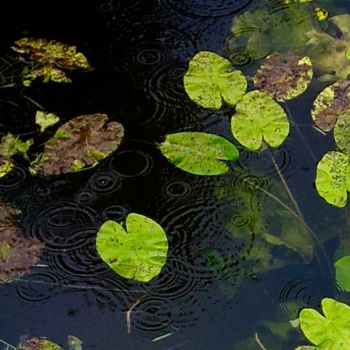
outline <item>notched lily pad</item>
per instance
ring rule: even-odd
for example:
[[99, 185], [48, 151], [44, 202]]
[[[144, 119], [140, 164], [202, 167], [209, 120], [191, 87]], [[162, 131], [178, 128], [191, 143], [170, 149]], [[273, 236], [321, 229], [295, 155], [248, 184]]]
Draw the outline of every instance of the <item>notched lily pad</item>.
[[30, 338], [27, 338], [22, 340], [19, 346], [18, 350], [64, 350], [62, 347], [52, 342], [46, 338], [44, 337], [34, 337]]
[[83, 53], [77, 52], [77, 48], [54, 40], [50, 40], [39, 38], [26, 38], [26, 37], [16, 41], [12, 47], [13, 50], [31, 60], [35, 64], [28, 74], [24, 76], [24, 80], [31, 81], [39, 77], [45, 82], [49, 81], [70, 83], [71, 79], [66, 74], [63, 70], [71, 70], [75, 69], [88, 70], [92, 68]]
[[29, 239], [18, 236], [19, 228], [16, 221], [16, 211], [8, 205], [4, 204], [0, 204], [0, 282], [8, 282], [28, 272], [31, 267], [36, 264], [39, 259], [44, 244], [36, 239]]
[[247, 88], [247, 82], [241, 71], [234, 69], [229, 61], [213, 52], [203, 51], [196, 54], [191, 60], [187, 71], [184, 77], [184, 86], [187, 93], [191, 100], [205, 108], [216, 110], [221, 108], [223, 101], [233, 107], [241, 98], [244, 95]]
[[192, 174], [201, 175], [218, 175], [228, 172], [229, 168], [223, 161], [235, 160], [239, 157], [239, 153], [236, 147], [224, 138], [217, 135], [198, 132], [183, 132], [179, 133], [167, 135], [165, 140], [159, 147], [163, 155], [172, 163], [177, 167]]
[[311, 81], [313, 74], [311, 61], [309, 57], [301, 57], [289, 52], [285, 54], [275, 53], [269, 56], [268, 57], [266, 63], [261, 66], [256, 73], [254, 79], [254, 85], [259, 89], [267, 93], [280, 102], [292, 99], [303, 93], [307, 88]]
[[313, 106], [311, 113], [313, 119], [316, 125], [320, 128], [325, 131], [329, 131], [333, 129], [337, 120], [341, 116], [346, 116], [350, 119], [350, 80], [341, 80], [327, 87], [323, 90], [321, 92], [314, 101]]
[[59, 127], [54, 136], [45, 145], [44, 150], [39, 160], [32, 164], [33, 171], [42, 170], [47, 175], [55, 175], [77, 171], [87, 166], [93, 166], [97, 164], [117, 149], [123, 139], [124, 133], [124, 128], [120, 123], [113, 121], [109, 123], [107, 115], [98, 113], [94, 114], [84, 115], [76, 117]]
[[339, 207], [344, 207], [347, 202], [347, 193], [350, 189], [350, 157], [343, 153], [335, 151], [330, 151], [324, 155], [317, 165], [316, 180], [315, 179], [316, 188], [320, 196], [324, 198], [329, 204]]
[[346, 304], [342, 303], [330, 298], [323, 298], [321, 303], [324, 316], [315, 310], [310, 308], [306, 308], [301, 311], [299, 317], [301, 330], [302, 330], [307, 339], [322, 350], [332, 350], [330, 349], [339, 350], [343, 349], [345, 350], [350, 349], [350, 307]]
[[236, 113], [232, 116], [231, 123], [231, 129], [234, 136], [243, 146], [251, 150], [255, 151], [259, 150], [264, 142], [271, 147], [279, 147], [289, 134], [289, 124], [286, 112], [284, 110], [271, 96], [261, 91], [256, 90], [247, 93], [240, 102], [236, 105]]
[[59, 122], [60, 118], [56, 115], [55, 114], [42, 111], [37, 111], [35, 117], [35, 121], [40, 127], [40, 131], [42, 132], [48, 128], [49, 127], [54, 125]]
[[125, 278], [134, 279], [141, 282], [148, 282], [158, 275], [166, 262], [168, 249], [168, 242], [166, 234], [161, 226], [151, 219], [139, 214], [131, 213], [126, 217], [126, 231], [122, 225], [114, 221], [107, 221], [102, 225], [97, 234], [96, 243], [98, 253], [104, 262], [112, 269], [121, 276]]

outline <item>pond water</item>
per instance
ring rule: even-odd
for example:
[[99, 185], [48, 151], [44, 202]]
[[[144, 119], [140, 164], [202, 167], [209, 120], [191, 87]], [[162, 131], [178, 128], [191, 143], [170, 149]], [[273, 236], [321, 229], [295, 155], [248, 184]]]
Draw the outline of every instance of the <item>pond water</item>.
[[[310, 113], [315, 98], [325, 87], [342, 78], [346, 69], [335, 61], [332, 72], [326, 72], [321, 62], [306, 92], [282, 104], [291, 124], [289, 135], [280, 147], [249, 151], [233, 138], [230, 125], [233, 108], [225, 106], [219, 110], [202, 108], [190, 100], [184, 89], [183, 79], [192, 56], [201, 51], [212, 51], [227, 58], [248, 77], [253, 77], [257, 68], [268, 54], [277, 51], [274, 39], [278, 32], [287, 34], [286, 28], [296, 29], [308, 20], [317, 33], [326, 32], [336, 41], [341, 40], [328, 18], [350, 12], [349, 2], [324, 0], [305, 4], [306, 18], [295, 12], [291, 16], [282, 0], [189, 0], [99, 0], [76, 9], [66, 0], [56, 5], [12, 2], [3, 13], [1, 55], [8, 58], [13, 42], [24, 36], [57, 40], [78, 47], [95, 69], [89, 72], [72, 72], [72, 84], [34, 82], [28, 90], [18, 87], [0, 89], [0, 136], [11, 133], [23, 139], [36, 138], [34, 153], [41, 150], [46, 136], [40, 136], [34, 118], [37, 107], [29, 98], [60, 117], [60, 125], [77, 116], [92, 113], [104, 113], [125, 127], [125, 138], [117, 150], [95, 167], [79, 172], [52, 176], [32, 175], [25, 159], [18, 157], [15, 168], [0, 180], [1, 200], [17, 208], [21, 235], [38, 239], [45, 244], [40, 260], [28, 273], [11, 282], [0, 284], [0, 339], [16, 346], [23, 335], [46, 337], [67, 349], [67, 335], [74, 335], [82, 341], [84, 350], [130, 349], [161, 350], [208, 350], [293, 349], [308, 342], [300, 330], [292, 327], [288, 321], [298, 319], [298, 313], [304, 306], [319, 309], [322, 298], [329, 297], [346, 303], [350, 301], [349, 294], [337, 285], [334, 262], [342, 256], [350, 255], [348, 236], [350, 222], [347, 206], [337, 207], [329, 204], [318, 193], [315, 182], [317, 164], [326, 153], [336, 149], [332, 132], [323, 132], [315, 126]], [[112, 271], [100, 258], [96, 249], [96, 233], [106, 219], [121, 222], [132, 212], [147, 216], [161, 225], [167, 234], [169, 249], [166, 263], [158, 276], [146, 283], [124, 278]], [[163, 156], [157, 147], [167, 134], [192, 131], [217, 134], [231, 141], [240, 151], [239, 159], [230, 163], [230, 171], [224, 175], [210, 176], [193, 175], [176, 167]], [[286, 52], [295, 48], [288, 37], [281, 38], [281, 51]], [[249, 36], [260, 31], [266, 35], [258, 38], [259, 48], [249, 43]], [[247, 24], [244, 30], [231, 32], [231, 25], [237, 19]], [[326, 9], [328, 14], [325, 20], [319, 17], [319, 9]], [[255, 13], [252, 19], [242, 20], [243, 13]], [[248, 90], [255, 89], [250, 78]]]

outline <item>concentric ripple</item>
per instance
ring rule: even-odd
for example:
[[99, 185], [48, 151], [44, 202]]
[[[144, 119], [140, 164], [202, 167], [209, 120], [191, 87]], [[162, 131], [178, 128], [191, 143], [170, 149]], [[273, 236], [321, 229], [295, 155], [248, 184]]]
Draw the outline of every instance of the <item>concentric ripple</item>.
[[5, 192], [17, 189], [16, 190], [20, 188], [25, 182], [29, 174], [26, 169], [23, 168], [19, 166], [17, 166], [12, 169], [12, 171], [7, 174], [3, 177], [0, 178], [0, 195], [2, 192], [7, 193]]
[[108, 171], [100, 171], [97, 173], [90, 179], [89, 184], [90, 189], [99, 195], [102, 194], [110, 194], [116, 191], [120, 187], [121, 183], [121, 178], [119, 174], [114, 170], [110, 170]]

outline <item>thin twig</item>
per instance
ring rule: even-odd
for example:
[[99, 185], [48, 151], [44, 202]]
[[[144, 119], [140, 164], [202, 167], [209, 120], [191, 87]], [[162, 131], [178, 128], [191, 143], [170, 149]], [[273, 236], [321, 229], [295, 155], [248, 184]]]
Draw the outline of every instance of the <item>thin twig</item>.
[[258, 334], [256, 332], [255, 334], [255, 340], [259, 346], [262, 350], [267, 350], [265, 346], [264, 346], [259, 338]]
[[132, 305], [126, 313], [127, 332], [129, 335], [131, 332], [131, 314], [134, 308], [141, 302], [143, 298], [142, 297], [139, 299], [133, 304]]

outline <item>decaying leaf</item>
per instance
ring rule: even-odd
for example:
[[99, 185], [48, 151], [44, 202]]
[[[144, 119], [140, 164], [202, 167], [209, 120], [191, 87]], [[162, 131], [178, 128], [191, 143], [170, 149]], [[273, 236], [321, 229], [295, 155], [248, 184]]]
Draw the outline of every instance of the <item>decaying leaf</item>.
[[54, 40], [50, 40], [39, 38], [25, 38], [16, 40], [12, 49], [30, 60], [34, 63], [34, 66], [29, 73], [24, 76], [24, 79], [28, 81], [34, 80], [40, 76], [44, 82], [52, 81], [68, 83], [72, 81], [67, 76], [63, 69], [69, 70], [78, 69], [87, 70], [92, 68], [83, 53], [77, 52], [77, 48]]
[[286, 112], [284, 110], [272, 97], [261, 91], [255, 90], [247, 93], [237, 105], [236, 108], [236, 113], [232, 116], [231, 123], [231, 129], [234, 136], [243, 146], [251, 150], [258, 151], [262, 145], [263, 141], [268, 145], [272, 147], [279, 147], [289, 134], [289, 123]]
[[311, 113], [313, 119], [316, 125], [320, 128], [325, 131], [329, 131], [333, 129], [336, 122], [341, 115], [350, 119], [350, 80], [341, 80], [329, 86], [322, 90], [313, 103], [313, 107]]
[[316, 181], [315, 179], [316, 188], [320, 196], [324, 198], [329, 204], [339, 207], [344, 207], [347, 202], [347, 193], [350, 189], [350, 157], [343, 153], [335, 151], [330, 151], [324, 155], [324, 157], [318, 162], [317, 168]]
[[35, 265], [39, 258], [43, 247], [43, 243], [35, 239], [29, 239], [17, 236], [20, 230], [16, 222], [16, 213], [14, 209], [8, 205], [4, 204], [0, 204], [0, 282], [8, 282], [24, 274], [29, 270], [31, 266]]
[[98, 113], [96, 114], [83, 115], [72, 119], [58, 128], [55, 134], [46, 144], [43, 152], [39, 160], [33, 166], [34, 171], [40, 169], [47, 175], [55, 175], [77, 171], [87, 166], [94, 166], [117, 149], [123, 139], [124, 133], [124, 127], [119, 123], [113, 121], [109, 123], [107, 115]]
[[37, 123], [40, 127], [40, 131], [42, 132], [47, 128], [54, 125], [59, 122], [60, 118], [56, 115], [55, 114], [41, 111], [37, 111], [36, 114], [35, 119], [36, 125]]
[[30, 338], [26, 338], [22, 340], [19, 346], [18, 350], [64, 350], [62, 347], [52, 342], [46, 338], [44, 337], [34, 337]]
[[342, 152], [347, 154], [350, 155], [350, 107], [349, 110], [348, 114], [344, 114], [339, 116], [334, 128], [334, 133], [333, 131], [335, 141], [338, 147]]
[[126, 217], [126, 229], [119, 223], [110, 220], [105, 222], [98, 231], [96, 241], [97, 250], [103, 261], [110, 266], [110, 268], [123, 277], [133, 279], [142, 282], [148, 282], [158, 275], [166, 262], [168, 249], [168, 242], [166, 234], [162, 227], [156, 222], [149, 218], [139, 214], [131, 213]]
[[285, 54], [275, 53], [269, 56], [264, 64], [260, 66], [254, 78], [254, 83], [257, 88], [267, 93], [280, 102], [292, 99], [303, 93], [307, 88], [311, 81], [313, 74], [311, 61], [309, 57], [301, 57], [289, 52]]
[[171, 134], [167, 135], [165, 140], [159, 147], [163, 155], [172, 163], [177, 167], [192, 174], [201, 175], [216, 175], [223, 174], [229, 171], [229, 167], [223, 161], [234, 160], [239, 157], [239, 152], [235, 146], [223, 137], [217, 135], [198, 132], [180, 132], [182, 133]]
[[244, 94], [247, 87], [247, 83], [245, 78], [241, 71], [234, 69], [229, 61], [215, 53], [207, 51], [201, 51], [194, 56], [190, 61], [188, 70], [184, 77], [184, 87], [189, 97], [198, 104], [203, 107], [216, 110], [220, 109], [223, 101], [229, 105], [234, 106]]
[[9, 133], [1, 138], [0, 145], [0, 178], [5, 175], [13, 169], [14, 165], [11, 159], [11, 157], [17, 154], [24, 154], [24, 156], [33, 142], [31, 139], [24, 142], [20, 140], [20, 139]]

